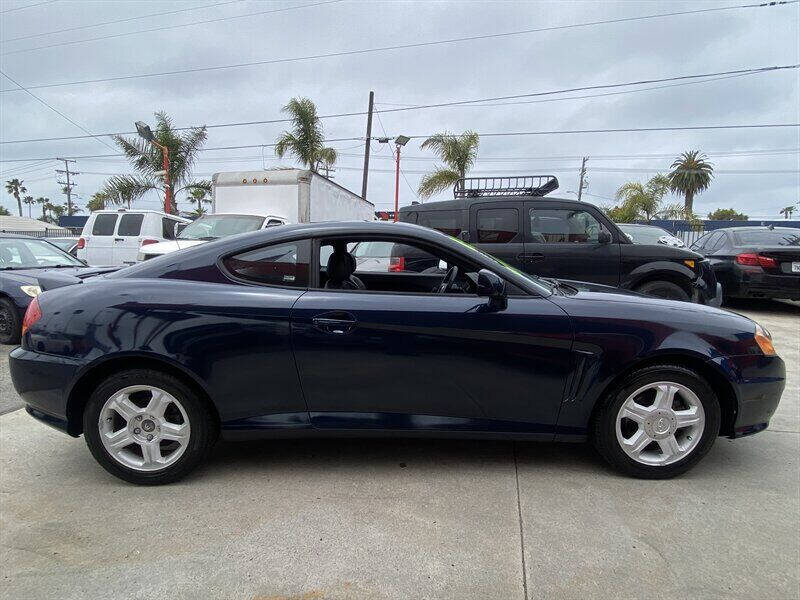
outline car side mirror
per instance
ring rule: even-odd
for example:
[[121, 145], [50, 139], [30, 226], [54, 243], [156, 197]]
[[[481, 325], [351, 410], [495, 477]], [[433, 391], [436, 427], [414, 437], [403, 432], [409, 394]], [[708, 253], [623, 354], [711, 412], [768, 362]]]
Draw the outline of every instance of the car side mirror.
[[468, 231], [461, 231], [458, 236], [460, 240], [469, 243], [470, 241], [470, 235]]
[[176, 222], [174, 226], [174, 237], [176, 237], [177, 238], [180, 233], [185, 229], [188, 224], [184, 223]]
[[493, 272], [487, 269], [481, 269], [478, 274], [477, 287], [477, 293], [479, 297], [485, 297], [489, 298], [488, 306], [494, 310], [504, 310], [507, 306], [507, 297], [505, 285], [505, 281]]
[[605, 230], [600, 230], [598, 233], [598, 242], [601, 244], [607, 244], [612, 242], [612, 237], [611, 233]]

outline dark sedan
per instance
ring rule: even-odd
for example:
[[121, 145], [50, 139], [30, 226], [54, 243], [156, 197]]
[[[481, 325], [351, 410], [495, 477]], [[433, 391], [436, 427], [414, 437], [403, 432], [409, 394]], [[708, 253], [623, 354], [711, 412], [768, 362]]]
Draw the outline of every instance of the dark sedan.
[[800, 300], [800, 229], [784, 227], [737, 227], [716, 230], [701, 237], [692, 245], [692, 249], [706, 255], [721, 285], [725, 298], [766, 298]]
[[105, 272], [108, 272], [116, 268], [90, 268], [84, 263], [47, 241], [20, 235], [0, 234], [0, 344], [16, 344], [20, 338], [22, 318], [31, 300], [44, 290], [77, 283], [86, 278]]
[[[784, 389], [784, 363], [776, 355], [768, 333], [750, 319], [711, 307], [649, 297], [595, 284], [575, 284], [529, 276], [454, 238], [413, 224], [330, 223], [284, 226], [228, 238], [172, 253], [75, 286], [41, 293], [26, 312], [22, 345], [10, 354], [11, 378], [31, 415], [75, 437], [83, 434], [94, 457], [110, 473], [134, 483], [155, 484], [178, 480], [203, 460], [219, 434], [232, 440], [266, 436], [353, 435], [451, 436], [552, 441], [592, 441], [602, 456], [623, 473], [646, 478], [665, 478], [684, 472], [700, 460], [720, 434], [733, 438], [765, 430]], [[434, 256], [445, 272], [356, 271], [356, 260], [347, 248], [376, 241], [405, 245]]]

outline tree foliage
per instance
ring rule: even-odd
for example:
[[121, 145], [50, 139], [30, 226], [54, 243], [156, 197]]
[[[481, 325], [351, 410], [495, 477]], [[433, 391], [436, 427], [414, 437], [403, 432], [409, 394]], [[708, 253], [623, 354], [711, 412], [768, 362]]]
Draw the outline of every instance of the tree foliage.
[[18, 206], [19, 216], [22, 216], [22, 195], [26, 193], [28, 189], [23, 186], [23, 181], [16, 178], [7, 181], [5, 187], [7, 192], [15, 198]]
[[708, 219], [713, 220], [720, 220], [743, 221], [748, 220], [748, 216], [739, 212], [732, 208], [722, 209], [724, 208], [719, 208], [708, 214]]
[[472, 131], [466, 131], [460, 135], [455, 135], [444, 132], [430, 137], [422, 143], [421, 148], [432, 150], [443, 162], [444, 166], [437, 166], [433, 172], [423, 176], [418, 189], [418, 194], [423, 198], [428, 198], [434, 195], [454, 186], [458, 180], [464, 178], [473, 165], [476, 159], [480, 140], [478, 134]]
[[668, 174], [671, 190], [684, 196], [684, 210], [687, 215], [693, 214], [693, 199], [699, 193], [708, 189], [713, 178], [713, 165], [707, 161], [707, 157], [698, 150], [693, 150], [682, 153], [671, 165], [672, 171]]
[[281, 158], [288, 154], [293, 156], [305, 167], [317, 173], [324, 166], [330, 167], [337, 161], [337, 153], [335, 149], [324, 145], [324, 133], [322, 125], [317, 115], [317, 110], [313, 101], [308, 98], [292, 98], [281, 110], [290, 115], [292, 122], [291, 131], [284, 131], [277, 139], [275, 149], [276, 155]]

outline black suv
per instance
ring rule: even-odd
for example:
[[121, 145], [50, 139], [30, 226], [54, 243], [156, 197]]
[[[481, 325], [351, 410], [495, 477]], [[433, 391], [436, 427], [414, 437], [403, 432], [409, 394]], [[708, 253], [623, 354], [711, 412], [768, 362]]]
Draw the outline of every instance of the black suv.
[[689, 250], [670, 246], [633, 244], [603, 212], [592, 204], [570, 199], [543, 198], [547, 193], [558, 188], [558, 180], [552, 176], [509, 177], [464, 178], [454, 188], [454, 200], [411, 205], [400, 209], [398, 220], [427, 226], [459, 238], [525, 272], [541, 276], [606, 284], [664, 298], [696, 302], [718, 306], [722, 298], [713, 272], [703, 256]]

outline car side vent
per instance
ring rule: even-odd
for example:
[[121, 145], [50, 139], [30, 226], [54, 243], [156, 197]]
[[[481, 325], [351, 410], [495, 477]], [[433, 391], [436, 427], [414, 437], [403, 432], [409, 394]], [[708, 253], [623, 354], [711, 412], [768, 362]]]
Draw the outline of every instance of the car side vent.
[[557, 189], [559, 185], [557, 178], [551, 175], [534, 175], [530, 176], [484, 177], [472, 177], [459, 179], [454, 187], [454, 198], [467, 198], [491, 196], [528, 196], [541, 197]]

